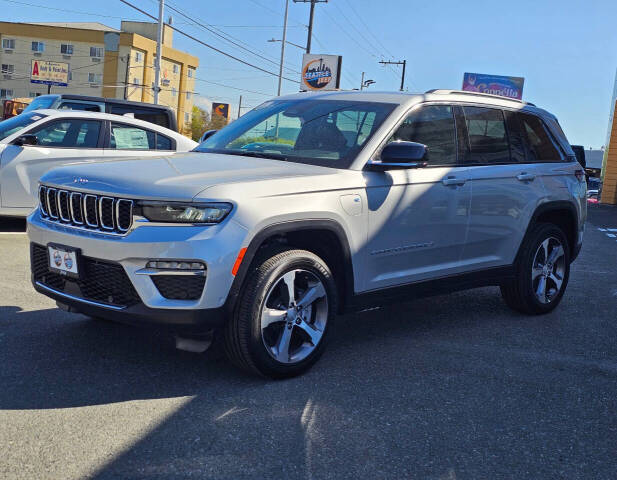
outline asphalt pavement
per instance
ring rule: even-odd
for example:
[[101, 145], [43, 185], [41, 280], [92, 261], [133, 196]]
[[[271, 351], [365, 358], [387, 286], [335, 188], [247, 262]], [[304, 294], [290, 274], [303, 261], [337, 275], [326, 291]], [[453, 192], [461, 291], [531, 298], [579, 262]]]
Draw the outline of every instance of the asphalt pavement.
[[337, 319], [327, 351], [315, 367], [301, 378], [270, 382], [246, 375], [232, 368], [216, 349], [200, 355], [177, 351], [170, 337], [140, 329], [94, 320], [57, 310], [53, 301], [36, 293], [30, 285], [27, 242], [21, 221], [0, 224], [0, 478], [5, 479], [250, 479], [569, 479], [617, 479], [617, 207], [591, 206], [583, 250], [572, 270], [570, 284], [561, 305], [552, 314], [531, 318], [509, 311], [493, 287], [425, 299]]

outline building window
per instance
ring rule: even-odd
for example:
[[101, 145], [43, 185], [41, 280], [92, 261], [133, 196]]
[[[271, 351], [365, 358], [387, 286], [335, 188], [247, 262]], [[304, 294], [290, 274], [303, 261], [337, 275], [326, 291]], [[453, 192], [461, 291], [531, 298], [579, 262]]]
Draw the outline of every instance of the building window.
[[45, 46], [44, 42], [33, 41], [31, 45], [31, 48], [33, 52], [44, 52], [45, 48]]
[[69, 70], [68, 75], [68, 81], [72, 81], [73, 79], [72, 72], [73, 71]]
[[184, 116], [185, 120], [185, 123], [188, 123], [190, 121], [190, 117], [188, 112], [185, 112]]
[[195, 69], [191, 68], [188, 68], [188, 76], [189, 78], [193, 78]]
[[72, 55], [73, 53], [73, 45], [71, 44], [61, 44], [61, 54], [66, 55]]
[[6, 74], [13, 74], [14, 72], [14, 65], [10, 64], [2, 64], [1, 67], [1, 73]]
[[141, 63], [143, 60], [143, 54], [140, 52], [136, 52], [135, 55], [135, 61], [139, 63]]
[[12, 89], [0, 89], [0, 98], [7, 99], [8, 99], [12, 98], [14, 93]]
[[191, 99], [192, 95], [193, 94], [189, 91], [187, 91], [186, 94], [186, 99], [189, 100]]
[[15, 49], [15, 39], [11, 39], [5, 38], [6, 39], [2, 39], [2, 48], [5, 49]]
[[35, 92], [29, 92], [29, 98], [34, 98], [39, 95], [40, 94], [38, 94]]
[[178, 74], [179, 72], [179, 66], [177, 64], [173, 64], [173, 72], [174, 74]]
[[90, 56], [93, 57], [103, 57], [104, 55], [104, 51], [103, 47], [90, 47]]
[[174, 98], [177, 94], [177, 91], [175, 87], [172, 87], [171, 93]]
[[90, 83], [97, 84], [101, 84], [103, 75], [102, 74], [88, 73], [88, 82]]
[[139, 79], [136, 77], [134, 77], [133, 80], [133, 85], [138, 86], [139, 86]]

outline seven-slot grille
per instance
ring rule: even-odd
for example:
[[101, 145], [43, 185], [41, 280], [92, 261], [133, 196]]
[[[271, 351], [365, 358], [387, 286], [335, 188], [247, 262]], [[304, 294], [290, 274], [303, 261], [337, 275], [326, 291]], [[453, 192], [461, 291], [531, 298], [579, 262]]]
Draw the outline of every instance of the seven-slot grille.
[[40, 185], [39, 192], [40, 213], [46, 220], [72, 226], [101, 231], [107, 233], [124, 234], [131, 228], [133, 217], [133, 200], [77, 192]]

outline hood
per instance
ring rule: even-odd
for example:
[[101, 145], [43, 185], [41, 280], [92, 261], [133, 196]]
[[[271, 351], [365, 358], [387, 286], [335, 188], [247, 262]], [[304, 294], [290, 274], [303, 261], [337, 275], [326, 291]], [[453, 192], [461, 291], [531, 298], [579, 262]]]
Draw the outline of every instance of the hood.
[[276, 160], [230, 155], [194, 152], [170, 156], [142, 159], [128, 159], [69, 165], [50, 170], [41, 179], [42, 183], [75, 190], [141, 199], [165, 200], [174, 199], [188, 201], [207, 188], [228, 183], [242, 183], [296, 177], [322, 175], [330, 175], [337, 170], [329, 168]]

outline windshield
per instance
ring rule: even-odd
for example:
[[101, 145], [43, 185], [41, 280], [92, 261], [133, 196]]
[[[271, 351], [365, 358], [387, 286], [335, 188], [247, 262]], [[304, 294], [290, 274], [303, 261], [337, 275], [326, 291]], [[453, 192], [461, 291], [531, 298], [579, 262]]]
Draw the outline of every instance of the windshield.
[[31, 124], [46, 117], [46, 116], [36, 112], [24, 113], [6, 120], [0, 122], [0, 140], [2, 140]]
[[262, 157], [339, 168], [348, 168], [367, 141], [397, 105], [386, 103], [309, 99], [268, 101], [241, 117], [199, 145], [195, 151]]
[[41, 96], [35, 98], [24, 110], [24, 112], [30, 112], [36, 110], [43, 109], [47, 109], [51, 107], [58, 97], [54, 95], [47, 95]]

